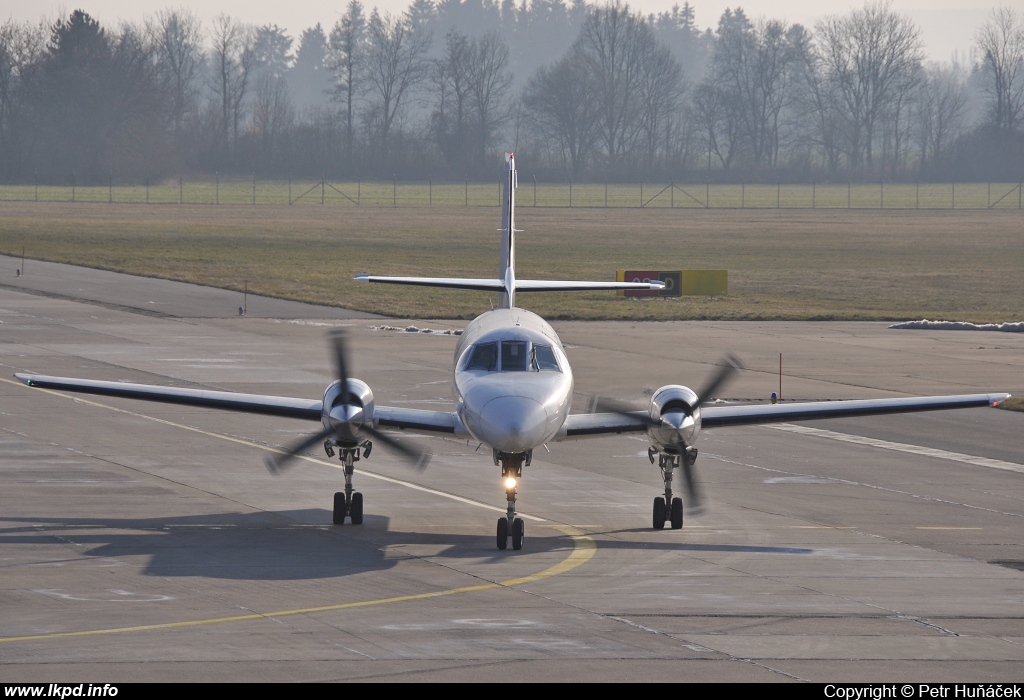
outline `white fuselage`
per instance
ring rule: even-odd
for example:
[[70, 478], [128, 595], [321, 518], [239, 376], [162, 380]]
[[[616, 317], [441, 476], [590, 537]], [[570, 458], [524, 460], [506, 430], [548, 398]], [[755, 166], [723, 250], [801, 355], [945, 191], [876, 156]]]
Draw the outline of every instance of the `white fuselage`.
[[468, 324], [457, 345], [454, 358], [453, 396], [459, 418], [473, 438], [499, 452], [524, 453], [551, 440], [559, 431], [570, 411], [573, 389], [572, 371], [558, 336], [546, 321], [532, 312], [518, 308], [502, 308], [484, 313]]

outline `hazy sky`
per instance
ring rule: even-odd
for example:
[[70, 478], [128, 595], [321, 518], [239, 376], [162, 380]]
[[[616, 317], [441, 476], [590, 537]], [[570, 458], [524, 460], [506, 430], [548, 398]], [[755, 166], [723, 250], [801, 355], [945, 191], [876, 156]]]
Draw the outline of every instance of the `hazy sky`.
[[[344, 11], [347, 0], [328, 2], [321, 0], [207, 0], [203, 2], [159, 2], [152, 0], [84, 0], [77, 2], [42, 0], [0, 0], [0, 20], [12, 19], [36, 21], [43, 17], [52, 20], [80, 7], [107, 25], [121, 18], [136, 22], [166, 7], [188, 7], [206, 23], [218, 14], [223, 13], [253, 24], [278, 24], [296, 39], [302, 30], [319, 22], [328, 30]], [[910, 17], [921, 30], [926, 52], [931, 60], [949, 61], [955, 53], [963, 60], [967, 60], [976, 28], [985, 21], [991, 9], [1001, 3], [991, 0], [892, 0], [893, 9]], [[743, 7], [750, 18], [766, 17], [811, 25], [826, 14], [846, 14], [851, 9], [862, 6], [863, 2], [851, 0], [732, 0], [693, 0], [697, 25], [702, 29], [714, 26], [725, 7]], [[675, 0], [633, 0], [629, 5], [646, 13], [663, 11], [676, 4]], [[408, 6], [409, 0], [361, 0], [365, 6], [398, 13]], [[1024, 10], [1024, 0], [1003, 0], [1003, 4]]]

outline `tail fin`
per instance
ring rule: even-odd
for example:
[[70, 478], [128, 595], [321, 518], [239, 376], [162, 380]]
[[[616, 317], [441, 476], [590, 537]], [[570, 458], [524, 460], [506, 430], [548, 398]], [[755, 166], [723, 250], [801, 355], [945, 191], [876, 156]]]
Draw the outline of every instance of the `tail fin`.
[[514, 215], [517, 180], [514, 153], [505, 153], [506, 166], [503, 187], [501, 229], [501, 247], [500, 264], [497, 278], [481, 278], [477, 279], [461, 278], [388, 277], [363, 274], [355, 276], [355, 281], [464, 289], [498, 292], [500, 308], [514, 308], [516, 291], [568, 291], [661, 289], [665, 285], [661, 282], [635, 283], [623, 282], [517, 280], [515, 276], [515, 232]]
[[501, 227], [502, 242], [499, 272], [499, 279], [503, 282], [504, 291], [499, 294], [499, 308], [510, 308], [514, 307], [515, 285], [515, 228], [514, 224], [515, 190], [517, 186], [517, 172], [515, 166], [515, 154], [510, 152], [505, 154], [506, 169], [503, 184]]

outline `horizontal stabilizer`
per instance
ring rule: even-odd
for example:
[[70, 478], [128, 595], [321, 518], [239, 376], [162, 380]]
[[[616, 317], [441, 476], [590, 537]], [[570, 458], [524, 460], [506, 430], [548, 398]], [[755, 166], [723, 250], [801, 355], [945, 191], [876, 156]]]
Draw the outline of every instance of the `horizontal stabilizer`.
[[[355, 277], [356, 281], [365, 282], [487, 291], [505, 291], [505, 282], [496, 278], [401, 277], [374, 276], [362, 274]], [[528, 280], [516, 279], [514, 283], [516, 292], [543, 292], [605, 290], [643, 290], [660, 289], [664, 287], [664, 283], [655, 281], [642, 283], [628, 282]]]

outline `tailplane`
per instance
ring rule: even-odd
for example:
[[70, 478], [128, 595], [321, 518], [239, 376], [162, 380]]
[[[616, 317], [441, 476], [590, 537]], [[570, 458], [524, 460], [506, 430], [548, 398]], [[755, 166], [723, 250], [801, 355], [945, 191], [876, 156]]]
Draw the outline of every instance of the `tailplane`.
[[499, 308], [514, 308], [516, 292], [537, 292], [648, 289], [659, 289], [664, 287], [664, 283], [654, 281], [642, 283], [626, 282], [525, 280], [517, 280], [515, 274], [515, 191], [517, 184], [517, 176], [514, 153], [505, 153], [506, 167], [503, 182], [501, 225], [501, 244], [500, 263], [497, 278], [386, 277], [361, 274], [355, 277], [356, 281], [376, 283], [397, 284], [498, 292]]

